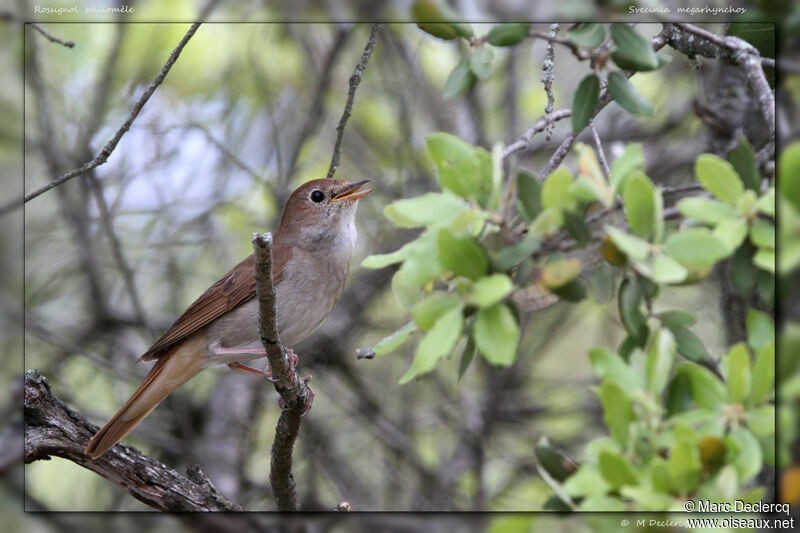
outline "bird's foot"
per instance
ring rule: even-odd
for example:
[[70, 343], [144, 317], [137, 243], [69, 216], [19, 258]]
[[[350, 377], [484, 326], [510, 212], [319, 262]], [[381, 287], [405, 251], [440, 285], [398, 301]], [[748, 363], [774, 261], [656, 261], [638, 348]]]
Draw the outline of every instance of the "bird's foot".
[[[300, 416], [301, 418], [306, 416], [310, 410], [312, 406], [315, 395], [314, 390], [307, 384], [311, 381], [312, 377], [311, 375], [301, 378], [306, 385], [308, 391], [308, 395], [305, 403], [305, 407], [303, 411]], [[291, 409], [286, 403], [281, 396], [278, 400], [278, 404], [281, 409], [285, 411]]]
[[278, 381], [278, 379], [273, 376], [271, 370], [271, 368], [269, 362], [267, 362], [264, 369], [260, 372], [263, 377], [268, 381], [272, 383], [274, 383]]

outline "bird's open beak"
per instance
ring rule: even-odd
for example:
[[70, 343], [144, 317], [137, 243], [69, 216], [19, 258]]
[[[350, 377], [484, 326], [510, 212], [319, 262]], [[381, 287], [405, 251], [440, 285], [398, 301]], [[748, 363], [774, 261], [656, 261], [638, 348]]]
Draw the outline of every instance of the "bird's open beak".
[[364, 185], [370, 182], [372, 180], [363, 180], [352, 184], [332, 198], [331, 201], [337, 201], [347, 199], [352, 200], [356, 200], [372, 192], [372, 189], [368, 189], [361, 191], [358, 190]]

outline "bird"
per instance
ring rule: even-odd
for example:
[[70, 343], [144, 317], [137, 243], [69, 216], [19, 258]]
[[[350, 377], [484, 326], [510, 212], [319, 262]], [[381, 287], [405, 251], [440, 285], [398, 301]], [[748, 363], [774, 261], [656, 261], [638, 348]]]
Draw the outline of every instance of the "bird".
[[[255, 257], [251, 254], [239, 263], [195, 300], [158, 340], [138, 360], [155, 362], [142, 383], [109, 421], [92, 438], [84, 451], [95, 460], [119, 442], [166, 397], [204, 369], [213, 366], [226, 365], [231, 369], [271, 377], [269, 366], [261, 371], [244, 363], [267, 356], [259, 335], [259, 303], [256, 298]], [[291, 194], [286, 203], [274, 238], [272, 275], [276, 293], [276, 319], [279, 336], [293, 366], [298, 359], [290, 347], [307, 338], [326, 321], [344, 290], [356, 237], [355, 216], [358, 200], [373, 191], [361, 188], [371, 180], [352, 182], [330, 178], [306, 181]]]

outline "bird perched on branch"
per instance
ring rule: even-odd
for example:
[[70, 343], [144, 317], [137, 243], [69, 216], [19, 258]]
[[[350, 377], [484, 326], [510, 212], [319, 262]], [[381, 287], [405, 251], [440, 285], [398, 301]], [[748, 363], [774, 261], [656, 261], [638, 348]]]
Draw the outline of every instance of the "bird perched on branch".
[[[250, 255], [203, 293], [141, 357], [140, 361], [156, 361], [144, 381], [120, 409], [91, 439], [84, 453], [96, 459], [121, 440], [168, 395], [208, 366], [224, 364], [235, 370], [259, 374], [271, 380], [269, 365], [262, 371], [243, 364], [266, 356], [259, 334], [259, 304], [256, 298], [256, 282], [254, 274], [254, 256]], [[361, 190], [368, 180], [353, 183], [334, 179], [316, 179], [303, 184], [291, 194], [286, 204], [274, 239], [272, 276], [276, 292], [276, 315], [279, 338], [284, 346], [291, 346], [308, 337], [328, 318], [344, 289], [356, 235], [354, 220], [358, 199], [369, 193], [372, 189]], [[293, 366], [298, 358], [287, 349]]]

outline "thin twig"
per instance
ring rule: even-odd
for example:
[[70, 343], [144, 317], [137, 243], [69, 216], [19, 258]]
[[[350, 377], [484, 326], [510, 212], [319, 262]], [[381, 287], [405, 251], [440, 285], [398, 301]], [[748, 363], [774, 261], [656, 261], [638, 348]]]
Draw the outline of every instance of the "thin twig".
[[284, 409], [279, 418], [271, 451], [271, 461], [270, 480], [275, 500], [279, 511], [300, 511], [300, 505], [292, 473], [292, 455], [294, 443], [297, 437], [302, 416], [312, 400], [312, 395], [306, 379], [301, 379], [291, 362], [280, 340], [277, 326], [276, 295], [272, 274], [272, 234], [253, 234], [253, 245], [255, 252], [255, 265], [256, 291], [259, 307], [259, 333], [269, 361], [275, 388], [281, 397]]
[[590, 128], [600, 164], [605, 177], [608, 178], [610, 174], [610, 168], [607, 161], [604, 150], [593, 120], [588, 123]]
[[317, 79], [316, 87], [310, 108], [298, 135], [290, 149], [284, 176], [279, 176], [279, 180], [283, 185], [291, 180], [296, 169], [300, 151], [304, 143], [315, 131], [323, 120], [324, 102], [324, 96], [329, 86], [334, 65], [345, 44], [350, 32], [347, 28], [339, 27]]
[[66, 182], [91, 170], [105, 163], [113, 152], [120, 140], [128, 130], [156, 89], [163, 81], [185, 46], [201, 24], [196, 22], [189, 29], [177, 46], [172, 52], [159, 73], [151, 84], [135, 104], [129, 116], [111, 139], [107, 142], [99, 153], [94, 158], [79, 168], [66, 173], [27, 195], [22, 199], [15, 200], [0, 209], [0, 215], [21, 205]]
[[380, 28], [380, 24], [372, 24], [370, 30], [370, 34], [360, 59], [355, 68], [349, 80], [349, 85], [348, 94], [345, 106], [337, 128], [337, 135], [329, 168], [326, 178], [332, 178], [337, 170], [339, 163], [344, 132], [348, 120], [351, 114], [353, 104], [356, 91], [362, 79], [365, 69], [374, 49], [378, 32]]
[[50, 34], [41, 28], [38, 24], [34, 23], [30, 23], [28, 24], [50, 41], [56, 43], [60, 44], [65, 47], [72, 48], [74, 47], [74, 42], [70, 41], [64, 41]]
[[523, 134], [518, 140], [506, 146], [503, 152], [503, 158], [505, 159], [516, 152], [527, 148], [535, 134], [544, 131], [548, 124], [570, 117], [572, 112], [570, 109], [562, 109], [542, 117], [527, 130]]

